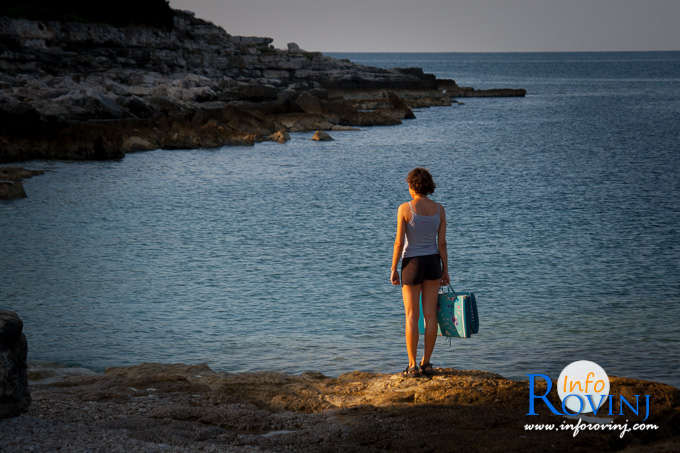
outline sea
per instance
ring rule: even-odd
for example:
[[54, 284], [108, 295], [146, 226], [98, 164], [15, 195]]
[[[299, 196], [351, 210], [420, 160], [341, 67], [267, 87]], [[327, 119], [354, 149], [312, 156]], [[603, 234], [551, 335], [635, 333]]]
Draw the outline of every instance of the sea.
[[487, 370], [516, 380], [533, 372], [557, 377], [562, 368], [576, 360], [594, 360], [609, 374], [663, 382], [680, 387], [680, 52], [597, 52], [593, 53], [340, 53], [329, 55], [379, 67], [421, 67], [426, 72], [477, 88], [526, 88], [524, 98], [467, 98], [452, 106], [415, 109], [416, 118], [397, 126], [365, 127], [358, 131], [331, 132], [333, 142], [311, 142], [312, 133], [293, 133], [288, 144], [260, 143], [250, 147], [139, 152], [127, 155], [123, 160], [98, 162], [30, 161], [20, 165], [47, 172], [23, 182], [29, 198], [0, 203], [0, 308], [15, 310], [23, 319], [31, 363], [50, 362], [95, 370], [144, 362], [206, 364], [225, 372], [277, 371], [297, 374], [311, 369], [332, 376], [355, 370], [396, 374], [407, 365], [401, 292], [389, 280], [398, 204], [410, 199], [405, 176], [416, 165], [430, 169], [438, 187], [432, 197], [446, 208], [449, 263], [454, 288], [476, 293], [480, 320], [479, 334], [466, 339], [439, 339], [432, 359], [435, 367]]

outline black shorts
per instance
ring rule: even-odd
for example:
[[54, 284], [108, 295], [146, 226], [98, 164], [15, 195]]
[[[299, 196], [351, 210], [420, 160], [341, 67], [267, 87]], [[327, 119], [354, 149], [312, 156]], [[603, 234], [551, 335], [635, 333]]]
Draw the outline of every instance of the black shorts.
[[402, 285], [415, 285], [420, 284], [425, 280], [433, 280], [440, 279], [442, 275], [441, 261], [439, 254], [409, 257], [402, 258], [401, 281]]

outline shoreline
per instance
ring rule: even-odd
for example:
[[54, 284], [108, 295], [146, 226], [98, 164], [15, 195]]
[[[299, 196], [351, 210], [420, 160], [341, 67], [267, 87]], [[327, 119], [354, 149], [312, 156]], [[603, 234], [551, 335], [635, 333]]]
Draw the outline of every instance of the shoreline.
[[[343, 374], [357, 372], [380, 375], [385, 374], [390, 375], [399, 374], [400, 370], [395, 370], [391, 372], [372, 371], [352, 369], [348, 369], [344, 371], [328, 373], [317, 370], [288, 371], [265, 368], [255, 370], [230, 372], [219, 368], [213, 368], [206, 362], [187, 363], [181, 362], [137, 362], [133, 364], [115, 364], [99, 367], [90, 367], [75, 361], [67, 362], [62, 362], [47, 360], [33, 360], [29, 358], [27, 365], [29, 377], [29, 384], [43, 385], [47, 382], [57, 381], [70, 376], [93, 376], [104, 375], [108, 369], [133, 367], [143, 363], [151, 363], [159, 365], [171, 365], [179, 363], [185, 366], [206, 366], [216, 373], [244, 374], [253, 373], [274, 373], [291, 376], [299, 376], [311, 372], [320, 374], [328, 378], [336, 379]], [[520, 383], [529, 383], [528, 375], [514, 376], [507, 376], [500, 371], [482, 370], [474, 370], [493, 375], [500, 376], [509, 381]], [[611, 377], [667, 386], [679, 389], [675, 384], [659, 380], [625, 376], [612, 375]], [[456, 367], [437, 367], [444, 369], [457, 369]], [[550, 378], [556, 378], [556, 374]]]
[[104, 373], [75, 375], [45, 385], [33, 380], [31, 387], [33, 402], [27, 413], [13, 419], [0, 420], [0, 432], [14, 432], [11, 439], [0, 437], [0, 448], [4, 451], [22, 451], [29, 446], [42, 450], [64, 447], [72, 451], [105, 449], [115, 451], [341, 451], [411, 451], [424, 448], [440, 451], [460, 451], [461, 447], [476, 451], [617, 451], [671, 451], [680, 447], [680, 436], [676, 424], [680, 411], [680, 390], [669, 385], [611, 376], [612, 394], [648, 393], [652, 395], [655, 410], [648, 421], [661, 427], [656, 431], [634, 432], [619, 440], [617, 433], [587, 431], [575, 437], [566, 432], [525, 432], [524, 423], [557, 423], [561, 418], [540, 412], [539, 416], [527, 417], [528, 383], [510, 380], [499, 375], [482, 371], [439, 368], [433, 378], [403, 378], [400, 373], [386, 374], [355, 371], [331, 377], [315, 372], [304, 372], [298, 375], [271, 372], [231, 373], [216, 372], [204, 365], [142, 363], [134, 366], [108, 368]]

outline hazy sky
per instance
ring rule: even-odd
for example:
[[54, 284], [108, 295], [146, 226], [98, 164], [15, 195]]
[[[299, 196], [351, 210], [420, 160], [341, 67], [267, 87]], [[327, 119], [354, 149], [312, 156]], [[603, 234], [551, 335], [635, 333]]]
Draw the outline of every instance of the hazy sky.
[[273, 37], [275, 47], [284, 48], [287, 42], [297, 42], [303, 49], [322, 51], [573, 51], [600, 50], [680, 50], [680, 0], [278, 0], [169, 0], [172, 8], [193, 10], [197, 16], [221, 26], [230, 34], [237, 35]]

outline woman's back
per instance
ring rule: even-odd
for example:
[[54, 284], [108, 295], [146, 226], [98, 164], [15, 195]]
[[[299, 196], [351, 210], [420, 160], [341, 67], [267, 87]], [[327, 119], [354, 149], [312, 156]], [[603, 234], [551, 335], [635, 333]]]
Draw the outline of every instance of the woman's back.
[[437, 237], [440, 221], [441, 208], [439, 204], [431, 200], [423, 198], [408, 203], [410, 214], [410, 218], [406, 224], [406, 241], [402, 257], [406, 257], [430, 255], [438, 253]]

